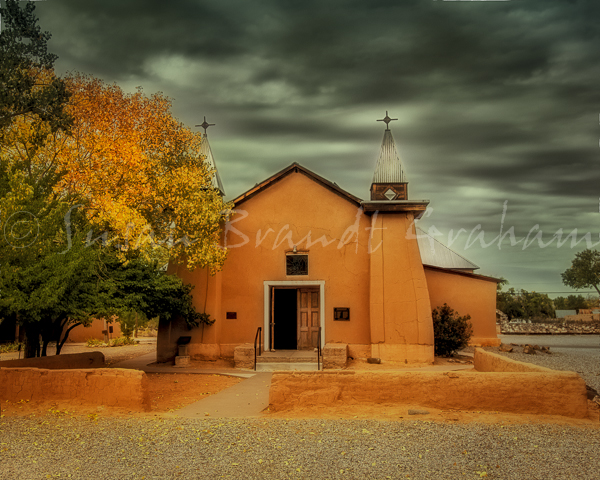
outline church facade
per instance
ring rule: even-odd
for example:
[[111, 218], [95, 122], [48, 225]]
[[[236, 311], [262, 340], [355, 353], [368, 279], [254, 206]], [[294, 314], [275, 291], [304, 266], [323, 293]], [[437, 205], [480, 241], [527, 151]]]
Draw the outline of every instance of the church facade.
[[[233, 200], [236, 213], [224, 227], [223, 240], [229, 252], [222, 271], [211, 277], [206, 270], [187, 271], [184, 266], [170, 266], [169, 271], [195, 286], [193, 292], [195, 309], [209, 313], [215, 324], [188, 330], [182, 321], [160, 322], [158, 343], [158, 362], [175, 358], [179, 336], [192, 336], [188, 351], [192, 358], [204, 359], [233, 358], [236, 347], [253, 343], [258, 327], [262, 329], [263, 350], [308, 350], [333, 344], [347, 345], [348, 355], [354, 358], [375, 358], [410, 363], [432, 363], [434, 359], [433, 309], [446, 303], [461, 315], [470, 315], [474, 331], [471, 343], [478, 345], [498, 345], [495, 322], [497, 279], [473, 273], [478, 267], [417, 228], [414, 223], [425, 211], [429, 201], [409, 199], [408, 185], [389, 125], [386, 111], [386, 128], [374, 173], [369, 200], [362, 200], [312, 171], [295, 163], [275, 174]], [[207, 159], [214, 167], [214, 160], [205, 134]], [[214, 186], [223, 190], [221, 181], [216, 172]]]

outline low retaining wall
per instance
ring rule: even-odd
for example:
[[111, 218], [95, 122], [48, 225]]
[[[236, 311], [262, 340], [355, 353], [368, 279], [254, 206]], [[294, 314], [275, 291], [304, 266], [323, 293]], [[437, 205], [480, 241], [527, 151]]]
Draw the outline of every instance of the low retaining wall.
[[547, 334], [552, 335], [571, 334], [575, 335], [586, 334], [600, 334], [600, 323], [597, 322], [589, 324], [535, 323], [513, 323], [515, 324], [504, 323], [500, 325], [502, 334]]
[[234, 352], [234, 356], [235, 368], [254, 369], [254, 346], [251, 344], [243, 344], [235, 347]]
[[557, 371], [532, 364], [514, 360], [497, 354], [485, 351], [476, 347], [474, 357], [474, 369], [480, 372], [531, 372], [554, 373], [558, 373]]
[[394, 404], [416, 405], [440, 409], [450, 409], [468, 411], [499, 411], [508, 413], [558, 415], [579, 418], [587, 417], [587, 402], [585, 382], [576, 374], [568, 372], [519, 372], [515, 373], [458, 371], [454, 372], [401, 372], [395, 373], [373, 372], [275, 372], [272, 377], [269, 402], [271, 411], [278, 411], [307, 406]]
[[0, 401], [6, 401], [17, 402], [21, 400], [37, 402], [67, 401], [72, 404], [83, 405], [103, 405], [145, 411], [150, 411], [150, 399], [146, 374], [138, 370], [118, 369], [53, 370], [32, 368], [0, 368]]
[[50, 369], [74, 369], [101, 368], [105, 366], [105, 358], [103, 353], [95, 351], [77, 354], [65, 354], [41, 357], [13, 360], [0, 361], [0, 367], [24, 367]]
[[348, 344], [326, 344], [322, 350], [322, 354], [323, 366], [324, 369], [338, 369], [345, 368], [347, 364], [348, 350]]

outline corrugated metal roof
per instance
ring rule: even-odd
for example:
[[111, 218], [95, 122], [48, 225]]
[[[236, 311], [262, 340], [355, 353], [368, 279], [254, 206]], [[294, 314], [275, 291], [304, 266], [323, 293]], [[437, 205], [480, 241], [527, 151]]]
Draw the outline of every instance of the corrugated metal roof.
[[213, 187], [217, 188], [222, 193], [220, 194], [225, 195], [224, 187], [220, 178], [212, 152], [208, 140], [207, 135], [205, 132], [202, 136], [202, 141], [200, 151], [201, 154], [205, 156], [205, 160], [209, 166], [214, 172], [212, 180]]
[[475, 270], [481, 267], [469, 261], [440, 242], [420, 228], [416, 226], [417, 241], [421, 256], [422, 264], [442, 268]]
[[564, 318], [565, 316], [576, 315], [577, 315], [577, 311], [575, 310], [555, 310], [555, 314], [556, 318]]
[[407, 182], [406, 177], [403, 171], [402, 166], [391, 131], [388, 129], [385, 129], [379, 156], [374, 174], [372, 183], [396, 183]]

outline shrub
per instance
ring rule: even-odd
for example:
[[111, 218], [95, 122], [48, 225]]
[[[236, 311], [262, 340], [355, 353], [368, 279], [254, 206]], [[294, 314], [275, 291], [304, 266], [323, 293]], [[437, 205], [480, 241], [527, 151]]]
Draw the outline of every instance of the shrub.
[[115, 347], [127, 345], [134, 345], [139, 344], [139, 341], [135, 340], [130, 337], [120, 337], [110, 341], [108, 346], [113, 347]]
[[15, 352], [19, 350], [20, 346], [22, 351], [24, 344], [16, 342], [12, 343], [2, 344], [0, 346], [0, 353], [4, 353]]
[[88, 338], [86, 342], [87, 347], [99, 347], [106, 346], [104, 342], [101, 340], [96, 339], [92, 338]]
[[461, 316], [446, 304], [433, 310], [432, 314], [433, 320], [435, 351], [435, 355], [442, 356], [450, 356], [459, 349], [466, 347], [473, 333], [469, 315]]

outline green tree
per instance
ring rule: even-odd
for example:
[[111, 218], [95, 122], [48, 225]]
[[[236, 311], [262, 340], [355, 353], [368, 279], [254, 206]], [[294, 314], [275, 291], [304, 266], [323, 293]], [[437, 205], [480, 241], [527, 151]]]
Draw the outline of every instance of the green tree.
[[600, 251], [587, 249], [581, 252], [577, 253], [572, 261], [571, 267], [564, 271], [561, 275], [563, 283], [568, 286], [575, 289], [590, 288], [594, 288], [600, 296]]
[[162, 270], [157, 262], [150, 263], [140, 258], [134, 258], [126, 262], [121, 262], [119, 258], [115, 257], [104, 264], [105, 277], [98, 294], [99, 300], [103, 307], [102, 315], [117, 314], [128, 314], [128, 312], [137, 312], [148, 318], [159, 317], [164, 320], [169, 321], [175, 317], [181, 317], [187, 324], [191, 328], [207, 322], [202, 314], [197, 312], [193, 306], [191, 292], [194, 287], [188, 284], [184, 284], [178, 276], [168, 275]]
[[525, 318], [538, 318], [543, 317], [554, 318], [554, 306], [551, 300], [547, 294], [545, 294], [534, 292], [529, 292], [525, 290], [521, 290], [520, 300], [524, 311]]
[[47, 43], [52, 34], [42, 31], [37, 24], [34, 2], [20, 2], [16, 0], [6, 0], [4, 7], [0, 8], [0, 13], [3, 25], [0, 34], [0, 133], [4, 131], [17, 117], [26, 116], [33, 118], [40, 136], [37, 141], [42, 141], [46, 130], [39, 127], [45, 122], [53, 132], [68, 127], [71, 121], [63, 109], [70, 95], [63, 81], [55, 76], [52, 71], [57, 56], [47, 51]]
[[509, 283], [505, 281], [498, 284], [497, 295], [497, 308], [505, 314], [509, 319], [524, 317], [525, 312], [519, 297], [519, 293], [512, 287], [505, 291], [502, 290], [502, 286]]
[[586, 298], [582, 295], [568, 295], [566, 298], [561, 296], [557, 297], [553, 300], [554, 305], [556, 310], [575, 310], [593, 308], [593, 302]]
[[469, 315], [461, 316], [446, 304], [433, 310], [432, 314], [433, 320], [435, 354], [441, 356], [450, 356], [456, 351], [467, 346], [470, 339], [473, 333]]

